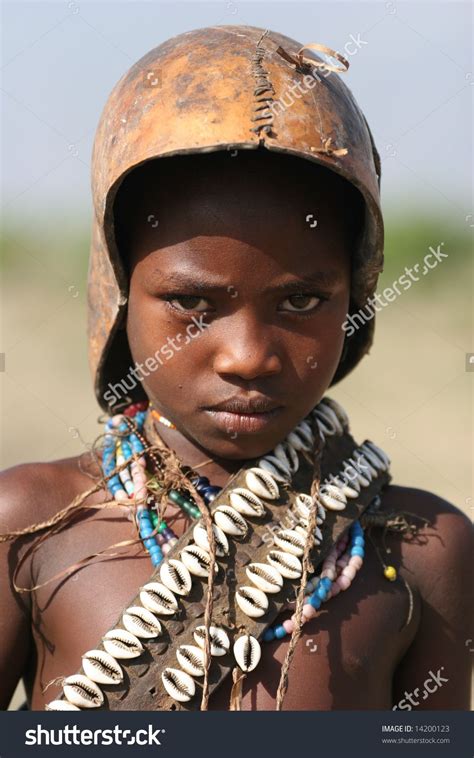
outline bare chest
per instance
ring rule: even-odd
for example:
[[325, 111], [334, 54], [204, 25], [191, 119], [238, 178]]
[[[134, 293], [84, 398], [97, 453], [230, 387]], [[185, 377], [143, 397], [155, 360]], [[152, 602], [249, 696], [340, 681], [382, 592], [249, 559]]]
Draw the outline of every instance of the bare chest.
[[[289, 682], [284, 708], [294, 710], [324, 710], [350, 708], [389, 708], [393, 671], [416, 630], [418, 608], [416, 602], [410, 623], [405, 625], [409, 608], [409, 598], [403, 582], [388, 583], [383, 577], [381, 567], [373, 551], [369, 549], [362, 569], [350, 589], [323, 605], [317, 617], [305, 626], [290, 669]], [[42, 689], [54, 678], [73, 674], [80, 668], [82, 653], [97, 646], [104, 633], [114, 625], [123, 610], [152, 573], [151, 563], [138, 544], [110, 549], [111, 556], [100, 556], [85, 566], [81, 566], [70, 576], [58, 580], [37, 591], [33, 614], [36, 653], [31, 676], [32, 708], [40, 709], [58, 694], [59, 688], [53, 684], [44, 694]], [[111, 545], [129, 540], [133, 537], [132, 525], [120, 515], [101, 514], [78, 524], [49, 541], [47, 554], [43, 554], [37, 581], [42, 582], [69, 566]], [[263, 651], [260, 665], [246, 679], [243, 690], [242, 708], [246, 710], [274, 709], [281, 668], [288, 645], [288, 639], [271, 643], [262, 643]], [[229, 677], [211, 697], [210, 709], [228, 709], [231, 682]], [[177, 524], [174, 529], [179, 533], [185, 526]], [[292, 614], [287, 612], [279, 621]]]

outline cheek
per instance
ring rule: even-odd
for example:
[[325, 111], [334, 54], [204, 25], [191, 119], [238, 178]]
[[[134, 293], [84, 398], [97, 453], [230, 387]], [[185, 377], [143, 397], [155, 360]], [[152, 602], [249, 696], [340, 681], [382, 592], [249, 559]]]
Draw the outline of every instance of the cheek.
[[167, 343], [167, 338], [173, 334], [173, 327], [169, 316], [155, 299], [133, 286], [133, 279], [130, 291], [127, 318], [127, 335], [133, 359], [138, 362], [144, 360], [155, 353], [162, 346]]
[[308, 320], [305, 327], [291, 337], [289, 344], [290, 355], [293, 365], [298, 367], [298, 374], [301, 380], [314, 381], [314, 370], [318, 369], [319, 379], [323, 382], [327, 380], [329, 384], [336, 369], [343, 349], [345, 335], [342, 326], [347, 316], [349, 297], [345, 295], [327, 302], [314, 321]]

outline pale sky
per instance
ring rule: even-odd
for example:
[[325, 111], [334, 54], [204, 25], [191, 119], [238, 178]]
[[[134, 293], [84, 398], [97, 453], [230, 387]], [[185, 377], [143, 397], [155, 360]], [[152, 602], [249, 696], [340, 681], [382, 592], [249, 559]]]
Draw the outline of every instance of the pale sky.
[[320, 42], [343, 53], [345, 45], [354, 38], [362, 41], [356, 53], [350, 56], [350, 69], [344, 78], [366, 115], [382, 159], [383, 205], [440, 212], [464, 222], [467, 215], [473, 213], [471, 184], [472, 162], [472, 97], [474, 77], [471, 42], [473, 9], [470, 3], [442, 2], [269, 2], [244, 2], [237, 0], [214, 2], [89, 2], [69, 0], [58, 2], [12, 2], [3, 4], [2, 109], [2, 202], [6, 216], [25, 218], [65, 211], [86, 218], [90, 211], [90, 157], [93, 138], [99, 115], [114, 84], [135, 61], [166, 39], [190, 29], [219, 24], [248, 24], [272, 29], [304, 42]]

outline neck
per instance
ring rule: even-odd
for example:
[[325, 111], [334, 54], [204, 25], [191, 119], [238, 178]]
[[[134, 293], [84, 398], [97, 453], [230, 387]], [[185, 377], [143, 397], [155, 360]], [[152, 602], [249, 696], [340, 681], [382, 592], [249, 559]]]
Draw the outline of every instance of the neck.
[[[157, 421], [153, 421], [153, 427], [167, 446], [175, 452], [183, 464], [196, 469], [197, 473], [208, 478], [214, 485], [224, 487], [230, 476], [237, 472], [246, 464], [247, 460], [234, 460], [222, 458], [211, 454], [202, 447], [188, 439], [176, 429], [171, 429]], [[199, 465], [206, 462], [206, 465]]]

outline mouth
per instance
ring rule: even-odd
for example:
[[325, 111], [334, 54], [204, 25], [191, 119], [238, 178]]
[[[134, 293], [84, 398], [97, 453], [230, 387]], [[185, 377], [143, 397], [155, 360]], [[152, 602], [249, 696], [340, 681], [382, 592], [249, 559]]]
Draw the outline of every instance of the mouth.
[[241, 398], [232, 398], [219, 404], [203, 408], [204, 412], [214, 421], [216, 425], [229, 434], [256, 433], [265, 430], [279, 415], [284, 408], [268, 398], [259, 397], [245, 400]]

